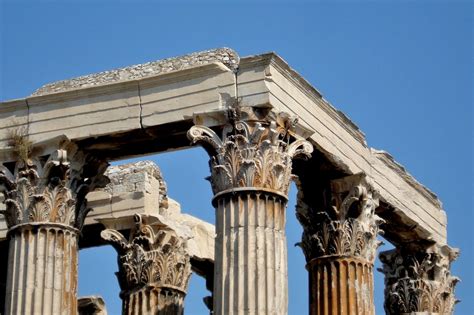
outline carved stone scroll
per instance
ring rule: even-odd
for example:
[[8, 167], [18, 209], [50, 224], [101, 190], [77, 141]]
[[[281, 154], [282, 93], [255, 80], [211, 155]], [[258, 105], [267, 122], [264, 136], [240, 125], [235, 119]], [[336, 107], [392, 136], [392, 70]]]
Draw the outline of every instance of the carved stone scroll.
[[39, 157], [19, 160], [12, 169], [0, 165], [0, 190], [4, 195], [6, 210], [2, 211], [8, 225], [9, 245], [8, 271], [5, 312], [7, 314], [77, 314], [77, 272], [78, 236], [88, 212], [86, 194], [95, 187], [107, 185], [107, 179], [102, 175], [108, 164], [81, 153], [73, 144], [68, 144], [65, 148], [57, 150], [46, 157]]
[[157, 226], [146, 224], [141, 215], [135, 215], [136, 227], [132, 230], [128, 241], [119, 231], [107, 229], [101, 232], [101, 237], [114, 246], [119, 255], [118, 259], [119, 269], [117, 275], [121, 289], [120, 295], [123, 301], [122, 308], [122, 314], [162, 314], [171, 315], [183, 313], [185, 297], [191, 272], [190, 258], [187, 252], [185, 243], [174, 231]]
[[379, 225], [384, 221], [375, 214], [378, 201], [364, 174], [358, 174], [331, 181], [330, 198], [325, 209], [318, 210], [309, 208], [300, 199], [297, 208], [297, 215], [304, 229], [301, 245], [306, 258], [309, 273], [310, 293], [310, 314], [374, 314], [373, 291], [373, 265], [379, 242], [377, 238], [379, 231]]
[[454, 295], [454, 290], [459, 278], [451, 276], [450, 269], [451, 262], [457, 258], [458, 252], [445, 246], [440, 248], [435, 248], [419, 251], [404, 249], [397, 249], [381, 253], [380, 258], [383, 264], [383, 268], [379, 270], [385, 274], [385, 302], [384, 306], [387, 314], [416, 314], [420, 313], [439, 314], [453, 314], [454, 306], [458, 301]]
[[87, 297], [82, 297], [78, 299], [78, 315], [107, 315], [107, 311], [106, 308], [105, 303], [102, 297], [98, 296], [85, 296]]
[[[231, 125], [224, 128], [221, 138], [214, 131], [204, 126], [193, 126], [188, 133], [188, 138], [195, 144], [201, 144], [210, 155], [211, 183], [214, 194], [213, 204], [216, 208], [216, 241], [213, 309], [215, 315], [230, 314], [287, 314], [287, 254], [285, 230], [285, 213], [288, 191], [292, 175], [292, 158], [310, 155], [313, 149], [310, 143], [291, 134], [291, 127], [295, 121], [286, 115], [282, 114], [270, 121], [231, 121]], [[233, 118], [240, 116], [234, 113]]]

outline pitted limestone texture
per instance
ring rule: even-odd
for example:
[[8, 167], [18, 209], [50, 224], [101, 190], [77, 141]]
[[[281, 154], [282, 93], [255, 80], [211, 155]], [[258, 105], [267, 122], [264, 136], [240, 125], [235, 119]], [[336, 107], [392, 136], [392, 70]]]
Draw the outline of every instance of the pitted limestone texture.
[[167, 187], [160, 170], [158, 166], [151, 161], [140, 161], [135, 163], [130, 163], [122, 165], [109, 167], [106, 172], [106, 176], [110, 179], [110, 184], [105, 187], [104, 191], [112, 194], [129, 193], [140, 191], [144, 191], [155, 194], [153, 182], [158, 182], [159, 210], [164, 212], [168, 207]]
[[239, 57], [236, 52], [229, 48], [219, 48], [188, 54], [183, 56], [165, 59], [102, 72], [97, 73], [66, 80], [59, 81], [47, 84], [35, 91], [31, 96], [37, 96], [96, 86], [118, 82], [135, 80], [170, 72], [182, 70], [201, 65], [209, 64], [215, 62], [220, 62], [227, 66], [231, 70], [237, 69], [239, 64]]

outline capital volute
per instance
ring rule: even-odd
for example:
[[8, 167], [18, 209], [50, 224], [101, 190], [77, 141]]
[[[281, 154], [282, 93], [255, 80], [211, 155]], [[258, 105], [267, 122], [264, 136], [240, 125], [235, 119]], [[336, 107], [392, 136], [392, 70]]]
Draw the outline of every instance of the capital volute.
[[247, 188], [268, 190], [286, 196], [288, 191], [291, 178], [292, 160], [299, 157], [309, 157], [313, 150], [312, 145], [307, 141], [299, 137], [291, 131], [296, 119], [280, 113], [275, 119], [269, 120], [246, 121], [240, 120], [233, 122], [225, 127], [221, 136], [217, 135], [213, 130], [205, 126], [193, 126], [188, 132], [188, 137], [193, 143], [202, 145], [210, 155], [211, 183], [214, 194], [242, 188]]
[[331, 181], [328, 202], [323, 209], [313, 209], [301, 202], [297, 208], [298, 216], [304, 227], [302, 242], [299, 244], [302, 248], [308, 262], [317, 258], [336, 256], [341, 256], [357, 258], [372, 264], [375, 260], [376, 250], [381, 243], [376, 239], [380, 231], [379, 227], [383, 220], [374, 213], [378, 203], [378, 197], [365, 174], [360, 173]]
[[160, 288], [174, 291], [182, 295], [186, 293], [191, 271], [190, 257], [187, 250], [186, 241], [177, 235], [175, 231], [157, 222], [153, 222], [153, 217], [144, 216], [136, 214], [134, 217], [135, 226], [130, 232], [128, 240], [118, 231], [110, 229], [102, 230], [101, 237], [115, 248], [118, 254], [119, 270], [117, 274], [122, 291], [121, 296], [125, 296], [137, 291], [151, 287]]
[[395, 314], [417, 312], [423, 312], [445, 314], [452, 314], [455, 305], [458, 301], [454, 295], [454, 290], [456, 285], [460, 280], [456, 277], [452, 276], [450, 272], [450, 266], [453, 260], [457, 258], [459, 251], [445, 246], [434, 245], [426, 248], [419, 248], [399, 247], [393, 250], [382, 252], [379, 257], [384, 266], [378, 270], [385, 275], [385, 309], [388, 314]]
[[[90, 156], [78, 150], [77, 146], [70, 142], [62, 142], [57, 149], [50, 151], [50, 153], [19, 159], [14, 163], [9, 163], [9, 167], [0, 164], [0, 191], [4, 196], [5, 210], [1, 212], [5, 217], [7, 225], [10, 230], [18, 226], [46, 223], [53, 224], [59, 224], [81, 231], [85, 217], [89, 211], [85, 197], [87, 192], [97, 187], [103, 187], [108, 183], [107, 178], [102, 175], [108, 164], [103, 161], [95, 160]], [[86, 168], [89, 169], [87, 174], [83, 174]], [[89, 170], [95, 167], [94, 171]]]

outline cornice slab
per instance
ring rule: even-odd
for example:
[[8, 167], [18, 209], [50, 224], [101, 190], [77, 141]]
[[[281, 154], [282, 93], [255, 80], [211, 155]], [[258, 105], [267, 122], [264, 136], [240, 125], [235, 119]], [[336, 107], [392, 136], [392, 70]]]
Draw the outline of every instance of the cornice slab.
[[83, 76], [67, 80], [64, 80], [46, 84], [34, 92], [31, 96], [37, 96], [75, 90], [88, 87], [105, 85], [120, 82], [142, 79], [161, 74], [184, 70], [196, 66], [216, 62], [220, 62], [230, 69], [235, 69], [239, 63], [239, 57], [236, 52], [228, 48], [220, 48], [209, 50], [160, 60], [97, 73]]
[[[397, 216], [400, 223], [405, 225], [414, 234], [404, 236], [394, 241], [410, 241], [413, 235], [430, 242], [446, 243], [446, 215], [437, 196], [420, 184], [402, 167], [387, 154], [370, 148], [367, 144], [363, 133], [347, 117], [337, 110], [322, 97], [321, 93], [314, 88], [277, 55], [272, 53], [263, 55], [241, 58], [240, 69], [237, 77], [239, 96], [244, 106], [248, 106], [255, 100], [259, 106], [266, 102], [275, 112], [284, 111], [299, 117], [299, 125], [313, 133], [309, 139], [318, 151], [322, 152], [335, 166], [347, 174], [366, 173], [372, 181], [376, 190], [380, 195], [380, 200], [388, 204], [392, 215]], [[259, 83], [252, 87], [252, 82]]]
[[117, 80], [104, 80], [93, 86], [72, 84], [72, 89], [52, 89], [54, 93], [0, 103], [0, 147], [7, 147], [9, 131], [25, 127], [32, 141], [39, 142], [63, 134], [74, 141], [87, 141], [95, 151], [111, 155], [110, 160], [136, 155], [189, 147], [186, 132], [194, 121], [208, 126], [214, 125], [219, 128], [223, 116], [219, 114], [228, 107], [230, 101], [237, 99], [242, 105], [287, 112], [300, 118], [297, 127], [302, 136], [311, 135], [309, 139], [317, 150], [323, 153], [335, 167], [347, 174], [366, 173], [371, 178], [382, 202], [388, 205], [388, 211], [419, 238], [446, 244], [446, 216], [437, 197], [430, 191], [419, 183], [387, 154], [368, 147], [364, 135], [357, 126], [325, 100], [320, 92], [313, 87], [274, 52], [240, 59], [238, 73], [223, 59], [216, 58], [169, 71], [155, 72], [146, 75]]

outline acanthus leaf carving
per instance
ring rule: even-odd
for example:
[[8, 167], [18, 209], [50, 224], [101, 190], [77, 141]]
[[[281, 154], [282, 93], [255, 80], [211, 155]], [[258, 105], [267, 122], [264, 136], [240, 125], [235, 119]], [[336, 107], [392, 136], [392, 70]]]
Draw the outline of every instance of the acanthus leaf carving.
[[374, 263], [376, 251], [380, 244], [377, 237], [380, 232], [379, 225], [384, 221], [375, 214], [375, 209], [378, 205], [378, 200], [365, 175], [360, 173], [340, 179], [331, 182], [331, 203], [326, 205], [326, 209], [312, 209], [300, 199], [297, 206], [297, 216], [304, 229], [302, 240], [299, 244], [302, 248], [307, 261], [324, 256], [343, 256], [358, 257], [370, 263]]
[[385, 311], [389, 314], [395, 314], [415, 312], [421, 312], [445, 314], [453, 314], [455, 304], [459, 301], [455, 298], [454, 291], [455, 287], [459, 279], [450, 274], [450, 264], [457, 256], [457, 250], [442, 248], [440, 249], [435, 246], [433, 248], [417, 251], [405, 249], [396, 249], [384, 252], [379, 255], [384, 267], [378, 270], [385, 274]]
[[204, 126], [193, 126], [188, 132], [188, 138], [195, 144], [201, 144], [210, 155], [211, 183], [214, 194], [235, 188], [243, 188], [248, 187], [269, 189], [287, 196], [291, 178], [292, 158], [309, 157], [313, 150], [312, 145], [307, 141], [290, 132], [290, 128], [294, 125], [295, 120], [285, 114], [280, 114], [275, 121], [265, 122], [261, 121], [255, 122], [238, 121], [225, 128], [221, 139], [212, 129]]
[[176, 290], [181, 294], [186, 293], [191, 271], [190, 258], [186, 248], [186, 242], [176, 235], [174, 231], [157, 226], [148, 225], [144, 221], [142, 216], [137, 214], [134, 218], [135, 220], [135, 227], [131, 232], [128, 242], [120, 232], [113, 230], [107, 229], [101, 232], [102, 238], [111, 244], [118, 251], [119, 272], [117, 274], [122, 291], [121, 295], [123, 296], [150, 286]]
[[[5, 217], [9, 229], [17, 225], [27, 223], [60, 223], [80, 230], [88, 211], [85, 195], [94, 186], [101, 186], [104, 182], [97, 182], [97, 178], [103, 176], [99, 173], [106, 170], [97, 168], [95, 174], [90, 171], [86, 179], [81, 173], [88, 160], [76, 161], [78, 151], [71, 143], [68, 149], [59, 149], [51, 153], [46, 161], [40, 157], [32, 157], [26, 161], [22, 160], [17, 161], [13, 173], [5, 166], [0, 166], [0, 190], [4, 196], [6, 208], [2, 213]], [[68, 158], [68, 150], [76, 154], [71, 159], [75, 161], [75, 170]], [[82, 154], [82, 158], [88, 157]]]

